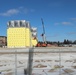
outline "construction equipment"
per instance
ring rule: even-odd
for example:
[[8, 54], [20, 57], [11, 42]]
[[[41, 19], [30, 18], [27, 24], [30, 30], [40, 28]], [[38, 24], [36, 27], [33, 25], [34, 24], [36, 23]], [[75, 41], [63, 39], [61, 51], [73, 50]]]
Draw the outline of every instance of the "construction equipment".
[[46, 47], [47, 46], [45, 33], [44, 23], [42, 18], [41, 18], [43, 30], [43, 33], [41, 34], [43, 41], [43, 43], [37, 43], [36, 47]]

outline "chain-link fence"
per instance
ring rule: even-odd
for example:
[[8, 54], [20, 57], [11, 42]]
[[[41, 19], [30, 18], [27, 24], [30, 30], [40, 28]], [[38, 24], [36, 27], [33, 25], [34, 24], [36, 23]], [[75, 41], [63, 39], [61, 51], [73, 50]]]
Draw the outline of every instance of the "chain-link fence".
[[76, 73], [76, 48], [74, 47], [66, 47], [60, 48], [62, 47], [58, 48], [48, 48], [44, 47], [46, 48], [33, 48], [27, 49], [29, 48], [23, 49], [25, 48], [17, 49], [18, 48], [14, 49], [0, 49], [0, 75], [75, 75]]

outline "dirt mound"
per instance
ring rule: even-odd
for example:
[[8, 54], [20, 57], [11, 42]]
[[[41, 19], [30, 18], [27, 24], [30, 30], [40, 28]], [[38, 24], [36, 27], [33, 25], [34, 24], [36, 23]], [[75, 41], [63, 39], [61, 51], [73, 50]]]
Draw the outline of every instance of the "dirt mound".
[[35, 66], [33, 67], [35, 68], [44, 68], [48, 66], [45, 65], [39, 64]]
[[65, 66], [55, 65], [54, 67], [55, 69], [59, 68], [63, 68]]
[[55, 72], [55, 69], [51, 69], [47, 72]]
[[64, 69], [63, 71], [66, 73], [70, 73], [75, 72], [73, 70], [69, 69]]

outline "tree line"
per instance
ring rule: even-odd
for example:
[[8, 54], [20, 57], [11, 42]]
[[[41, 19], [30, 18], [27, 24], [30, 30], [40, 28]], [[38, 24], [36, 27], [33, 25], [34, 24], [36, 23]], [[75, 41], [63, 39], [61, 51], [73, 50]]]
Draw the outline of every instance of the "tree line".
[[[65, 38], [63, 42], [57, 41], [46, 41], [47, 44], [59, 44], [57, 45], [64, 44], [76, 44], [76, 40], [73, 41], [66, 39]], [[44, 43], [41, 41], [39, 41], [39, 43]]]

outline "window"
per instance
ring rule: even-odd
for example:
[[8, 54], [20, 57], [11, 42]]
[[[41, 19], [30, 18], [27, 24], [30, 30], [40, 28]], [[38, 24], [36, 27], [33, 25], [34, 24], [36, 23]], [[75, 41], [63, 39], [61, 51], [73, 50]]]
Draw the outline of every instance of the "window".
[[20, 21], [20, 27], [25, 27], [25, 22]]
[[26, 23], [26, 28], [30, 28], [30, 27], [29, 23]]
[[14, 25], [15, 24], [11, 21], [8, 23], [8, 27], [13, 27]]
[[19, 27], [19, 25], [17, 21], [16, 20], [14, 26], [17, 27]]

